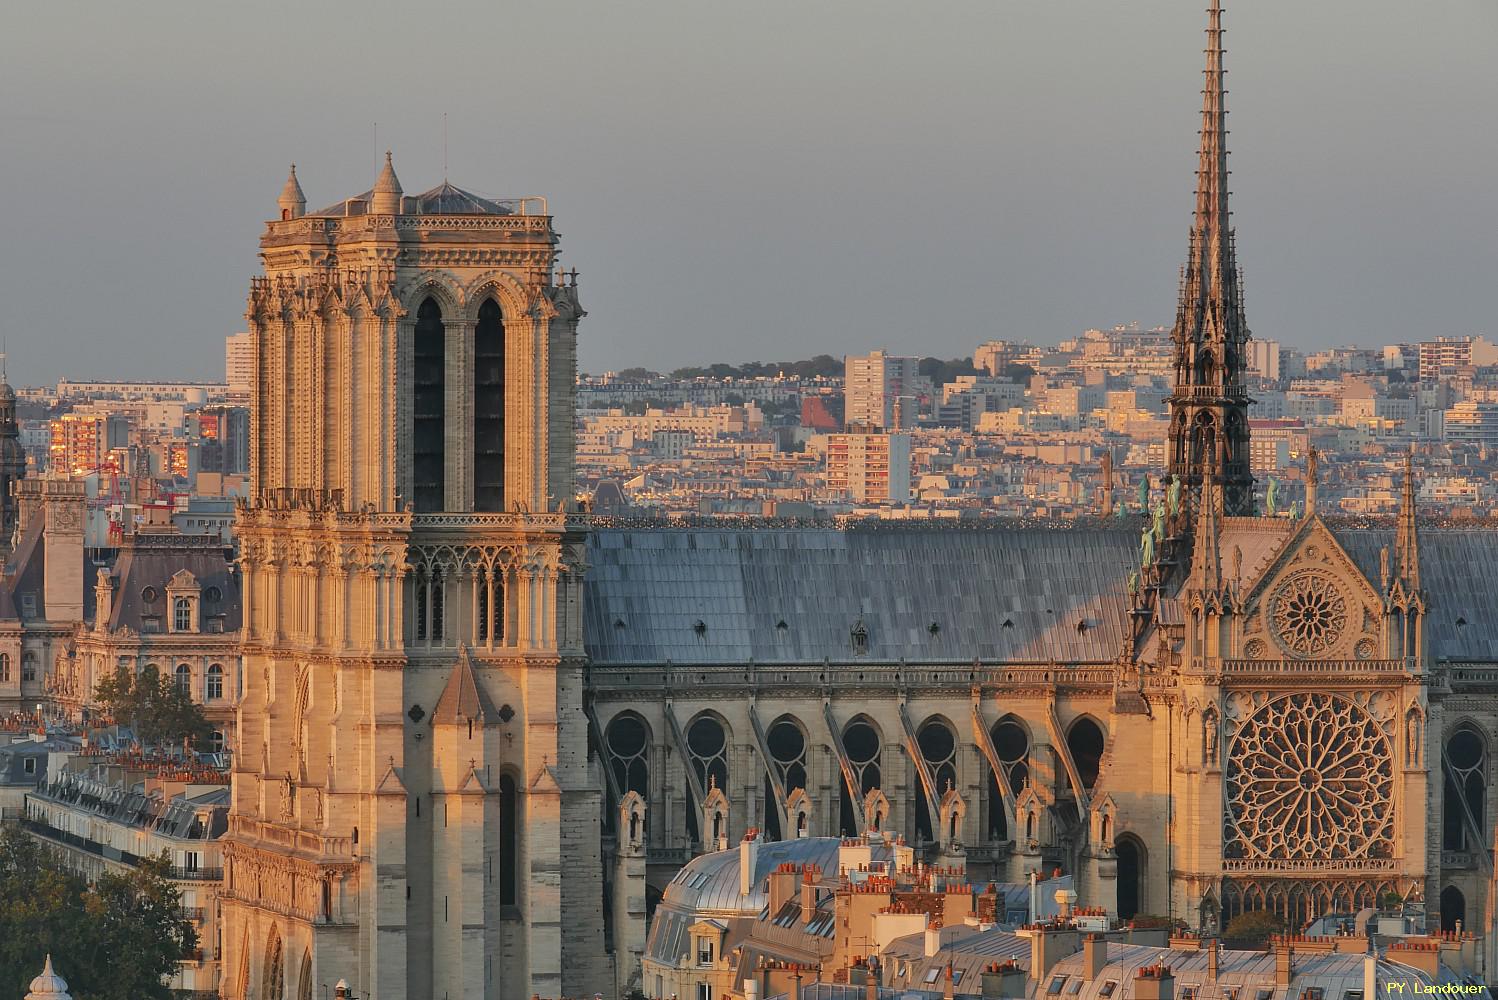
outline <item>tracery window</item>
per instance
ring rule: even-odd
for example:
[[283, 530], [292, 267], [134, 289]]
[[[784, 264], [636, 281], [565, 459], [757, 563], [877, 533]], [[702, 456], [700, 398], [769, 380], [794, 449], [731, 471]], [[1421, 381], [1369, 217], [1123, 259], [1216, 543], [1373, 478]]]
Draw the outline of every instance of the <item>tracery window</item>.
[[852, 835], [858, 831], [857, 816], [862, 813], [864, 796], [882, 785], [880, 754], [881, 739], [878, 732], [867, 718], [860, 716], [849, 723], [844, 729], [842, 737], [843, 751], [852, 772], [855, 789], [849, 789], [846, 781], [840, 782], [840, 823], [843, 835]]
[[[924, 722], [917, 732], [917, 747], [933, 780], [934, 797], [939, 802], [948, 789], [956, 787], [957, 777], [956, 766], [957, 746], [955, 734], [944, 720], [934, 718]], [[915, 805], [917, 837], [923, 841], [934, 840], [933, 820], [924, 790], [917, 789]]]
[[1325, 652], [1337, 643], [1347, 626], [1347, 605], [1339, 587], [1331, 578], [1317, 571], [1302, 571], [1292, 575], [1276, 589], [1270, 601], [1270, 615], [1277, 639], [1287, 652], [1297, 656], [1310, 656]]
[[635, 714], [626, 713], [618, 716], [609, 723], [605, 736], [605, 745], [620, 795], [634, 790], [649, 802], [650, 796], [648, 763], [649, 733], [645, 721]]
[[1393, 828], [1393, 768], [1390, 744], [1379, 724], [1366, 710], [1344, 698], [1324, 693], [1295, 694], [1268, 702], [1241, 723], [1234, 736], [1225, 774], [1227, 805], [1224, 835], [1226, 858], [1268, 859], [1276, 862], [1352, 860], [1391, 857]]
[[704, 714], [697, 717], [688, 727], [686, 737], [688, 753], [702, 788], [706, 791], [711, 784], [727, 792], [728, 773], [727, 762], [727, 735], [722, 723], [716, 716]]
[[[1028, 765], [1029, 739], [1027, 730], [1014, 718], [1006, 717], [996, 722], [989, 733], [994, 751], [1012, 793], [1017, 796], [1028, 784]], [[989, 835], [992, 840], [1007, 840], [1009, 836], [1001, 789], [996, 775], [989, 773]]]
[[[778, 719], [771, 725], [765, 737], [770, 758], [769, 765], [774, 771], [786, 796], [790, 796], [797, 789], [806, 789], [807, 741], [802, 728], [792, 717], [786, 716]], [[772, 838], [780, 840], [780, 805], [775, 798], [774, 783], [768, 772], [764, 779], [764, 814]]]
[[1485, 830], [1486, 746], [1482, 735], [1471, 724], [1462, 724], [1449, 736], [1444, 749], [1443, 848], [1450, 851], [1473, 851], [1483, 849], [1483, 840], [1475, 831]]

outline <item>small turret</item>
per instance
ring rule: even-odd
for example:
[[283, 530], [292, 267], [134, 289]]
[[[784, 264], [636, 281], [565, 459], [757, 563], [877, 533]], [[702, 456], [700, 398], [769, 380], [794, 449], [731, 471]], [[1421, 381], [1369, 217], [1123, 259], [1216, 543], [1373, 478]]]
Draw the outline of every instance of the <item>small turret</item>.
[[400, 215], [403, 191], [393, 168], [392, 155], [387, 149], [384, 165], [372, 191], [371, 212], [378, 215]]
[[305, 214], [306, 200], [297, 177], [295, 165], [292, 163], [287, 181], [281, 192], [277, 202], [281, 212], [282, 221], [299, 218]]

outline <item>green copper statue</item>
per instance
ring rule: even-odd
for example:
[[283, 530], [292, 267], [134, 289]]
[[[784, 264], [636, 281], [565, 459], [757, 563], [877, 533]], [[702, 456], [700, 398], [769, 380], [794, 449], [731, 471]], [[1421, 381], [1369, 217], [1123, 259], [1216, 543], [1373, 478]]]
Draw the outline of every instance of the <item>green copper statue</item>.
[[1165, 505], [1163, 500], [1157, 500], [1153, 509], [1153, 530], [1154, 538], [1157, 543], [1164, 540]]
[[1265, 508], [1267, 516], [1274, 517], [1277, 513], [1278, 485], [1276, 478], [1270, 477], [1267, 486], [1265, 500]]
[[1179, 477], [1173, 477], [1168, 490], [1169, 504], [1169, 513], [1173, 518], [1180, 513], [1181, 494], [1181, 481]]
[[1142, 512], [1148, 509], [1149, 491], [1149, 482], [1148, 475], [1140, 478], [1137, 488], [1137, 502]]
[[1140, 552], [1141, 568], [1147, 568], [1153, 563], [1155, 546], [1154, 533], [1147, 527], [1141, 535], [1140, 546]]
[[1300, 505], [1298, 501], [1294, 501], [1290, 506], [1288, 510], [1288, 516], [1291, 521], [1298, 520], [1300, 516]]

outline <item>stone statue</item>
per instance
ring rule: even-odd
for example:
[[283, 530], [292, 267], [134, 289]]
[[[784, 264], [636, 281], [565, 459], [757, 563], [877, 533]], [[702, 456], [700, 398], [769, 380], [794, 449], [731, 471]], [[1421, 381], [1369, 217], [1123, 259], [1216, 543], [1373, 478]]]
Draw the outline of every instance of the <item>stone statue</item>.
[[1204, 739], [1205, 759], [1208, 764], [1216, 763], [1218, 736], [1218, 727], [1215, 715], [1209, 713], [1204, 716]]
[[1173, 517], [1179, 514], [1181, 501], [1181, 481], [1179, 477], [1173, 477], [1168, 490], [1169, 506], [1169, 513]]
[[1157, 543], [1163, 541], [1164, 535], [1165, 503], [1158, 499], [1153, 509], [1153, 533]]
[[1311, 447], [1308, 452], [1307, 461], [1306, 479], [1308, 484], [1314, 485], [1318, 483], [1318, 466], [1319, 452], [1315, 447]]
[[1148, 568], [1154, 561], [1155, 538], [1152, 531], [1146, 527], [1142, 534], [1140, 544], [1140, 552], [1141, 568]]
[[1265, 501], [1265, 507], [1267, 516], [1273, 517], [1277, 515], [1278, 483], [1274, 477], [1270, 477], [1267, 485]]

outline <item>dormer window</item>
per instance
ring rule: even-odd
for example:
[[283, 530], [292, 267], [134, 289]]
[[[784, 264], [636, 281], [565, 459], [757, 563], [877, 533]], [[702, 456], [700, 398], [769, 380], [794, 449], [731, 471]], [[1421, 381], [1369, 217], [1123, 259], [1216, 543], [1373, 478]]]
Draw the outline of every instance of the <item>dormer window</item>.
[[197, 580], [191, 572], [185, 569], [175, 574], [167, 585], [167, 592], [169, 609], [167, 623], [172, 633], [189, 633], [201, 631], [200, 612], [203, 592]]

